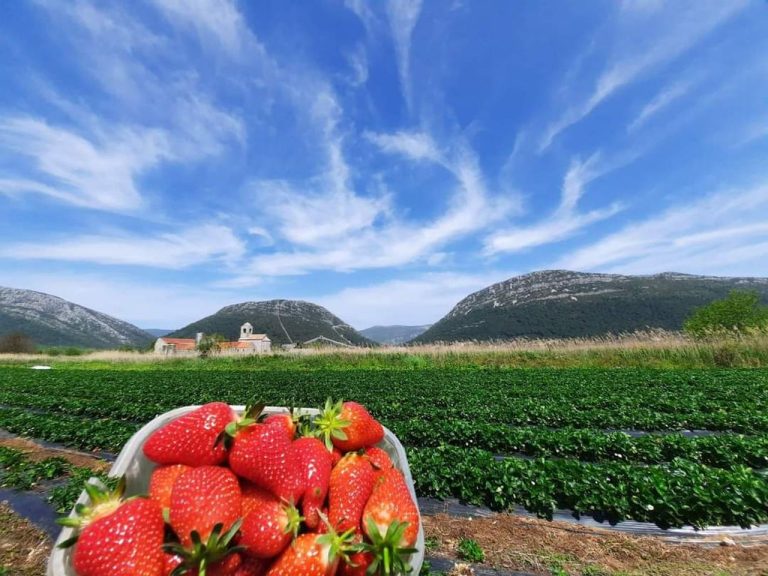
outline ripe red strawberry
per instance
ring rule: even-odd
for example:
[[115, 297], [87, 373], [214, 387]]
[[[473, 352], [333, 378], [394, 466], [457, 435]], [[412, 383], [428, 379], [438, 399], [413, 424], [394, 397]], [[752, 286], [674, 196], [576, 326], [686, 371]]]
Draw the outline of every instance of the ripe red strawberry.
[[382, 537], [386, 535], [394, 521], [408, 524], [397, 545], [403, 547], [411, 547], [415, 545], [419, 529], [419, 514], [418, 509], [412, 497], [402, 472], [394, 468], [385, 472], [381, 480], [375, 487], [364, 509], [362, 522], [365, 533], [373, 540], [374, 536], [373, 532], [374, 527]]
[[[238, 553], [233, 553], [218, 561], [212, 563], [206, 567], [206, 576], [238, 576], [238, 572], [243, 565], [243, 561], [241, 557]], [[192, 566], [185, 564], [185, 558], [180, 555], [176, 554], [165, 553], [164, 576], [175, 576], [174, 571], [179, 570], [186, 576], [199, 576], [199, 568]], [[178, 569], [182, 564], [186, 565], [184, 569]]]
[[341, 450], [340, 450], [334, 446], [332, 452], [331, 451], [332, 457], [332, 467], [335, 467], [342, 458], [344, 454], [343, 454]]
[[166, 509], [170, 508], [171, 494], [173, 485], [178, 477], [183, 473], [191, 469], [191, 467], [182, 464], [157, 467], [153, 472], [150, 479], [149, 490], [149, 497], [160, 505], [162, 509]]
[[267, 573], [267, 576], [331, 576], [335, 574], [341, 558], [347, 554], [351, 532], [339, 535], [332, 531], [321, 535], [310, 533], [300, 535], [276, 560]]
[[376, 472], [376, 479], [380, 478], [386, 471], [394, 467], [394, 465], [390, 457], [386, 451], [378, 447], [374, 446], [365, 449], [365, 455], [373, 465]]
[[344, 452], [354, 451], [365, 447], [375, 445], [383, 439], [384, 433], [382, 425], [372, 417], [365, 407], [355, 402], [348, 402], [333, 404], [328, 400], [322, 413], [316, 420], [316, 424], [324, 436], [326, 444], [330, 450], [331, 444]]
[[271, 496], [271, 499], [262, 503], [262, 505], [252, 510], [244, 519], [241, 527], [239, 544], [246, 547], [247, 551], [253, 556], [265, 559], [277, 556], [296, 536], [300, 528], [302, 519], [298, 511], [293, 505], [284, 503]]
[[338, 531], [342, 532], [352, 529], [359, 532], [363, 510], [373, 490], [375, 479], [375, 473], [369, 461], [365, 458], [353, 453], [346, 455], [332, 471], [329, 486], [329, 520], [332, 527]]
[[229, 405], [221, 402], [214, 402], [205, 405], [170, 422], [150, 435], [142, 448], [146, 457], [159, 464], [185, 464], [189, 466], [214, 465], [221, 464], [226, 459], [226, 449], [222, 443], [217, 443], [217, 439], [229, 423], [235, 420], [235, 414]]
[[363, 545], [363, 549], [374, 556], [369, 568], [370, 572], [388, 576], [407, 573], [409, 568], [407, 562], [409, 556], [416, 552], [415, 545], [419, 529], [419, 512], [400, 470], [393, 468], [384, 473], [376, 485], [365, 507], [363, 515], [363, 528], [370, 542]]
[[[366, 576], [368, 568], [374, 562], [374, 556], [372, 552], [366, 550], [362, 550], [349, 554], [348, 558], [342, 560], [338, 572], [339, 576]], [[362, 543], [362, 538], [358, 533], [353, 540], [353, 543], [358, 544]]]
[[161, 576], [163, 572], [163, 556], [161, 547], [164, 535], [164, 524], [160, 506], [150, 499], [137, 498], [117, 505], [115, 509], [102, 515], [97, 511], [80, 535], [73, 553], [73, 567], [78, 576]]
[[229, 467], [239, 476], [249, 480], [258, 486], [268, 490], [278, 497], [297, 504], [303, 492], [297, 464], [292, 456], [291, 443], [281, 423], [273, 421], [273, 424], [252, 424], [238, 431], [232, 440], [229, 455]]
[[296, 421], [291, 413], [278, 413], [269, 416], [264, 420], [264, 424], [281, 426], [285, 431], [290, 441], [294, 439], [296, 431]]
[[188, 547], [193, 543], [192, 536], [193, 531], [198, 533], [200, 540], [206, 541], [217, 524], [222, 524], [222, 532], [228, 531], [241, 515], [241, 490], [237, 479], [231, 471], [225, 468], [216, 466], [202, 466], [190, 470], [179, 476], [174, 484], [171, 496], [169, 522], [183, 546]]
[[272, 493], [247, 481], [241, 480], [241, 517], [244, 518], [252, 511], [267, 504], [277, 498]]
[[339, 570], [340, 576], [366, 576], [368, 569], [374, 560], [374, 554], [368, 551], [361, 551], [350, 554], [349, 561], [342, 564]]
[[319, 439], [310, 437], [304, 437], [296, 440], [292, 443], [291, 448], [300, 467], [303, 490], [302, 511], [308, 528], [313, 529], [317, 527], [320, 521], [318, 512], [322, 507], [328, 493], [332, 464], [332, 455]]
[[254, 557], [247, 554], [241, 554], [242, 562], [235, 572], [234, 576], [264, 576], [269, 568], [269, 560], [266, 560]]

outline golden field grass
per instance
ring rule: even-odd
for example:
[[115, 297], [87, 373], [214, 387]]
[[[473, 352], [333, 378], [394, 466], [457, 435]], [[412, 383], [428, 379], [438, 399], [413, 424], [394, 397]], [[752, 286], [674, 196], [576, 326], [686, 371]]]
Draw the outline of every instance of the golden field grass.
[[768, 334], [755, 334], [694, 340], [678, 332], [650, 331], [594, 338], [551, 339], [524, 339], [488, 343], [472, 342], [410, 346], [383, 346], [375, 348], [313, 348], [275, 351], [265, 355], [244, 355], [236, 353], [217, 353], [208, 358], [200, 358], [195, 355], [157, 355], [151, 352], [95, 351], [76, 356], [48, 356], [44, 354], [0, 354], [0, 364], [41, 364], [73, 368], [125, 367], [129, 369], [203, 367], [214, 369], [260, 368], [264, 367], [293, 369], [396, 368], [407, 369], [453, 367], [585, 367], [713, 368], [718, 367], [755, 368], [768, 367]]

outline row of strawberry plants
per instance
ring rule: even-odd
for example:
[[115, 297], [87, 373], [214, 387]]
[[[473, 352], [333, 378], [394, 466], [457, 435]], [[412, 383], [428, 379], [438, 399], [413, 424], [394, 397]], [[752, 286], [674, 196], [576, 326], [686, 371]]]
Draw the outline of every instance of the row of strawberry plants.
[[732, 468], [743, 465], [759, 469], [768, 467], [768, 436], [715, 435], [692, 438], [677, 434], [652, 434], [634, 437], [622, 432], [608, 432], [586, 429], [566, 429], [516, 428], [490, 423], [458, 421], [428, 422], [414, 420], [389, 423], [392, 430], [405, 445], [415, 447], [434, 447], [446, 444], [463, 447], [476, 447], [499, 454], [522, 454], [533, 457], [557, 457], [599, 462], [620, 461], [650, 464], [664, 463], [679, 458], [719, 468]]
[[0, 427], [15, 434], [63, 444], [72, 447], [87, 450], [101, 450], [118, 453], [130, 437], [138, 430], [140, 426], [107, 419], [90, 420], [64, 414], [39, 414], [16, 408], [0, 408]]
[[238, 404], [255, 397], [269, 398], [275, 404], [319, 405], [328, 396], [354, 398], [370, 406], [377, 415], [389, 421], [414, 419], [429, 420], [459, 419], [532, 426], [595, 428], [631, 428], [654, 430], [701, 428], [751, 433], [768, 431], [768, 379], [759, 371], [733, 371], [737, 376], [719, 371], [695, 371], [686, 376], [670, 371], [572, 371], [508, 370], [430, 370], [422, 372], [374, 371], [314, 371], [206, 372], [186, 370], [172, 371], [64, 371], [36, 372], [18, 369], [0, 369], [0, 404], [38, 408], [88, 416], [141, 421], [179, 405], [219, 399]]
[[[624, 463], [587, 464], [573, 460], [525, 460], [514, 458], [498, 460], [487, 450], [444, 445], [436, 448], [410, 448], [409, 458], [418, 493], [423, 496], [456, 497], [468, 502], [502, 510], [518, 505], [547, 518], [557, 508], [566, 508], [613, 522], [628, 519], [654, 522], [663, 527], [691, 524], [698, 526], [725, 524], [748, 525], [768, 520], [768, 485], [765, 479], [748, 468], [737, 466], [727, 471], [677, 459], [664, 466], [635, 466]], [[99, 448], [117, 451], [136, 430], [135, 426], [108, 420], [89, 421], [62, 415], [30, 414], [20, 410], [0, 409], [0, 426], [15, 432], [55, 441], [82, 448]], [[77, 495], [77, 486], [69, 486], [69, 499]]]
[[418, 495], [444, 498], [455, 497], [464, 502], [502, 511], [520, 506], [542, 517], [551, 519], [555, 509], [569, 509], [577, 516], [590, 515], [599, 521], [615, 523], [628, 519], [654, 523], [663, 528], [691, 525], [699, 528], [721, 525], [738, 525], [744, 527], [768, 522], [768, 480], [745, 466], [725, 471], [677, 459], [665, 465], [642, 467], [621, 463], [591, 464], [570, 460], [551, 460], [495, 459], [492, 453], [480, 449], [443, 446], [409, 450], [409, 460]]
[[89, 468], [75, 466], [60, 457], [47, 458], [39, 461], [31, 461], [27, 454], [22, 451], [6, 447], [0, 447], [0, 487], [11, 488], [17, 490], [28, 490], [38, 487], [41, 482], [62, 479], [66, 481], [52, 488], [48, 498], [57, 513], [65, 514], [70, 511], [83, 490], [84, 483], [92, 477], [96, 477], [108, 486], [115, 486], [116, 479], [107, 477], [105, 473], [93, 471]]
[[54, 457], [38, 461], [31, 461], [23, 451], [3, 446], [0, 446], [0, 487], [11, 488], [19, 490], [28, 490], [35, 487], [42, 481], [55, 479], [67, 474], [72, 467], [64, 458]]

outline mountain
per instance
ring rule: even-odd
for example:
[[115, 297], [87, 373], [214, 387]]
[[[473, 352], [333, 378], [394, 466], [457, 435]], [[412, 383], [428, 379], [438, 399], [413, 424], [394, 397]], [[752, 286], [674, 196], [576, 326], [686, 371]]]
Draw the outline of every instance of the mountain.
[[122, 346], [134, 346], [143, 347], [153, 340], [152, 336], [133, 325], [102, 313], [86, 308], [52, 295], [29, 290], [0, 287], [0, 335], [18, 331], [28, 335], [37, 345], [74, 346], [93, 348], [114, 348]]
[[393, 325], [391, 326], [373, 326], [360, 331], [363, 336], [378, 343], [395, 345], [404, 343], [415, 338], [427, 330], [432, 325], [416, 326]]
[[546, 338], [585, 337], [655, 328], [678, 330], [694, 308], [724, 297], [733, 289], [758, 290], [768, 302], [768, 278], [736, 278], [701, 276], [673, 273], [641, 276], [589, 273], [555, 270], [537, 272], [511, 278], [469, 295], [461, 301], [443, 318], [412, 342], [417, 343], [506, 339], [521, 337]]
[[173, 331], [173, 329], [167, 329], [147, 328], [143, 328], [143, 332], [144, 331], [152, 335], [152, 336], [159, 337], [167, 335]]
[[309, 302], [293, 300], [269, 300], [271, 301], [247, 302], [227, 306], [210, 316], [206, 317], [168, 335], [171, 337], [192, 338], [198, 331], [209, 334], [218, 333], [230, 340], [235, 340], [239, 337], [240, 327], [244, 322], [252, 323], [254, 333], [266, 333], [274, 345], [303, 342], [320, 336], [349, 345], [369, 346], [374, 344], [342, 320], [321, 306]]

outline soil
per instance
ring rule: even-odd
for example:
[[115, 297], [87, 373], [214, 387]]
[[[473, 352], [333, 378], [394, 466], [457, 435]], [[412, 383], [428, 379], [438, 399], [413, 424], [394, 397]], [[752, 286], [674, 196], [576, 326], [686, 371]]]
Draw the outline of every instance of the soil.
[[5, 502], [0, 502], [0, 574], [4, 574], [16, 576], [39, 576], [45, 574], [47, 559], [51, 551], [52, 543], [48, 536], [28, 521], [15, 514]]
[[111, 467], [111, 463], [99, 459], [84, 453], [62, 448], [52, 448], [41, 445], [29, 439], [17, 437], [11, 437], [9, 438], [0, 438], [0, 446], [16, 449], [25, 452], [30, 460], [35, 461], [43, 460], [47, 458], [58, 457], [63, 458], [72, 464], [79, 467], [86, 467], [96, 471], [106, 471]]
[[423, 518], [428, 545], [427, 555], [456, 558], [459, 541], [464, 538], [475, 539], [487, 558], [483, 565], [494, 569], [524, 571], [540, 574], [651, 576], [755, 576], [768, 574], [768, 545], [743, 546], [739, 545], [708, 547], [666, 543], [655, 537], [640, 537], [604, 530], [591, 529], [560, 522], [552, 522], [503, 514], [485, 518], [456, 518], [442, 514]]

